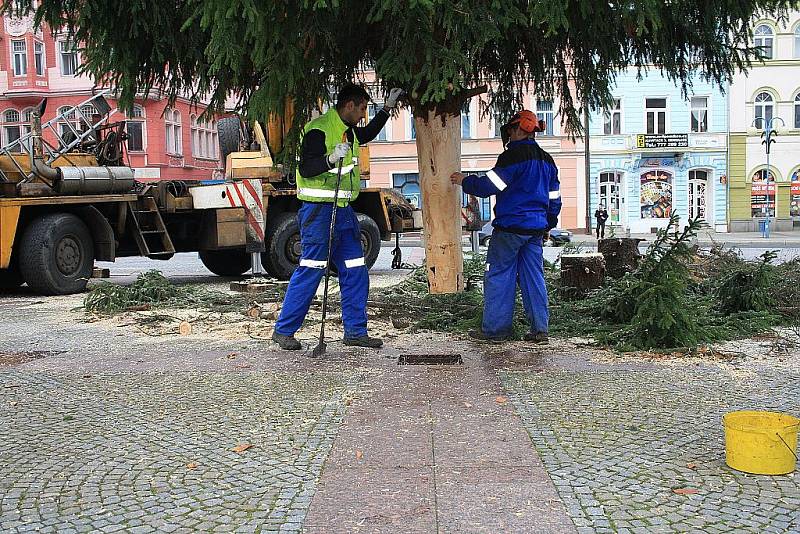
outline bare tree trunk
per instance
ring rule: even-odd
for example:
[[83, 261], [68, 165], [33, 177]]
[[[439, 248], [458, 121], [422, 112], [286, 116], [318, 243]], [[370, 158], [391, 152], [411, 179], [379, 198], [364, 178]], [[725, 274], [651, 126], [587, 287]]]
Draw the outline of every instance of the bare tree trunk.
[[426, 110], [422, 116], [415, 116], [416, 137], [423, 213], [427, 271], [430, 292], [434, 294], [459, 292], [463, 290], [463, 260], [461, 244], [461, 188], [451, 184], [449, 178], [452, 173], [460, 170], [461, 116], [446, 113], [437, 115], [435, 110]]

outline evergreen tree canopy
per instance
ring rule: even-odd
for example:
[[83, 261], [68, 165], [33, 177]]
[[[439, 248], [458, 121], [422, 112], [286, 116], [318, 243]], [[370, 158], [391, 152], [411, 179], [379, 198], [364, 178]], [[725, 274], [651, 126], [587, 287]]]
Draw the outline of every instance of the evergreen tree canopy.
[[[780, 15], [797, 0], [561, 0], [200, 0], [41, 0], [35, 9], [37, 23], [45, 22], [52, 28], [68, 28], [85, 48], [84, 71], [119, 88], [122, 105], [130, 105], [136, 93], [155, 87], [171, 96], [211, 97], [211, 108], [220, 110], [228, 95], [234, 94], [251, 115], [263, 119], [269, 111], [282, 111], [286, 94], [294, 97], [300, 122], [319, 98], [327, 99], [330, 87], [358, 78], [360, 65], [372, 63], [383, 87], [404, 87], [416, 111], [433, 108], [455, 114], [471, 88], [488, 84], [495, 109], [507, 115], [531, 83], [542, 98], [559, 98], [565, 126], [572, 132], [580, 130], [579, 110], [585, 100], [594, 109], [610, 102], [609, 89], [620, 69], [655, 64], [686, 89], [693, 71], [722, 85], [736, 69], [746, 68], [758, 52], [750, 46], [751, 18], [762, 11]], [[31, 10], [31, 0], [13, 2], [23, 10]]]

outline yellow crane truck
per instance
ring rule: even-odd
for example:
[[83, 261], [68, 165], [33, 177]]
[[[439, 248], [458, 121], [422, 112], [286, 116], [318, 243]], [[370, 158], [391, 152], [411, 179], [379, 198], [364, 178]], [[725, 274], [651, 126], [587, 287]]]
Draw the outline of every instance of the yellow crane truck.
[[[178, 252], [196, 252], [209, 271], [221, 276], [238, 276], [250, 270], [259, 271], [259, 262], [275, 279], [288, 279], [299, 261], [300, 237], [295, 215], [300, 206], [289, 172], [281, 172], [273, 164], [262, 128], [254, 124], [256, 150], [240, 151], [240, 122], [237, 116], [220, 120], [220, 142], [226, 165], [225, 179], [215, 183], [166, 180], [147, 184], [135, 181], [133, 169], [124, 164], [125, 123], [109, 121], [114, 112], [101, 92], [45, 123], [40, 123], [46, 100], [32, 113], [31, 132], [0, 149], [0, 289], [14, 289], [25, 283], [35, 292], [46, 295], [69, 294], [84, 291], [96, 261], [112, 261], [120, 257], [141, 256], [165, 261]], [[379, 253], [381, 240], [390, 240], [392, 234], [415, 228], [413, 209], [400, 195], [390, 189], [366, 188], [354, 204], [360, 220], [366, 261], [371, 268]], [[76, 116], [83, 127], [77, 128], [63, 116]], [[272, 120], [267, 132], [277, 138]], [[87, 117], [88, 103], [96, 112]]]

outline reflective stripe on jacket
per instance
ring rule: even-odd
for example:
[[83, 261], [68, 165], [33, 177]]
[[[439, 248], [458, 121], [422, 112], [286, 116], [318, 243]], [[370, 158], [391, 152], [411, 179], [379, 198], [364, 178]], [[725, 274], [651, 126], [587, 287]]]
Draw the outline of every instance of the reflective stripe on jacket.
[[[298, 169], [296, 175], [299, 199], [311, 202], [332, 202], [336, 188], [338, 168], [338, 161], [335, 166], [322, 174], [310, 177], [302, 177]], [[359, 142], [357, 136], [353, 135], [351, 149], [342, 161], [342, 174], [339, 194], [337, 205], [341, 207], [347, 206], [350, 202], [356, 199], [360, 190], [360, 174], [357, 155], [359, 148]], [[313, 130], [319, 130], [324, 134], [325, 142], [325, 154], [330, 154], [337, 144], [348, 141], [346, 133], [349, 127], [342, 121], [334, 107], [324, 114], [308, 123], [303, 130], [304, 135]]]

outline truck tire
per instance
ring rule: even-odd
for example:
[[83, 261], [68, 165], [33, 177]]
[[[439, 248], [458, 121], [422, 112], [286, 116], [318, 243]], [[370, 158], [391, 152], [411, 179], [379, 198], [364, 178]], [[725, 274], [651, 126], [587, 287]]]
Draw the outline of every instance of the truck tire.
[[268, 222], [265, 234], [265, 244], [266, 250], [262, 255], [262, 264], [270, 275], [280, 280], [288, 280], [298, 265], [301, 252], [300, 231], [296, 212], [283, 212]]
[[20, 243], [19, 268], [23, 278], [33, 291], [45, 295], [64, 295], [84, 291], [92, 272], [94, 261], [94, 244], [89, 230], [82, 220], [75, 215], [64, 213], [47, 214], [33, 221], [24, 231]]
[[361, 236], [361, 242], [364, 252], [365, 264], [369, 270], [375, 263], [379, 255], [381, 247], [380, 231], [378, 226], [372, 218], [359, 212], [357, 216], [360, 228]]
[[207, 269], [218, 276], [231, 277], [239, 276], [250, 270], [252, 266], [250, 254], [243, 250], [214, 250], [212, 251], [199, 251], [199, 258]]
[[0, 292], [8, 291], [16, 289], [24, 283], [24, 281], [18, 267], [12, 257], [12, 262], [8, 269], [0, 269]]
[[217, 121], [217, 126], [220, 149], [221, 160], [224, 166], [227, 155], [233, 152], [239, 151], [240, 145], [240, 120], [238, 116], [226, 117], [222, 118]]

